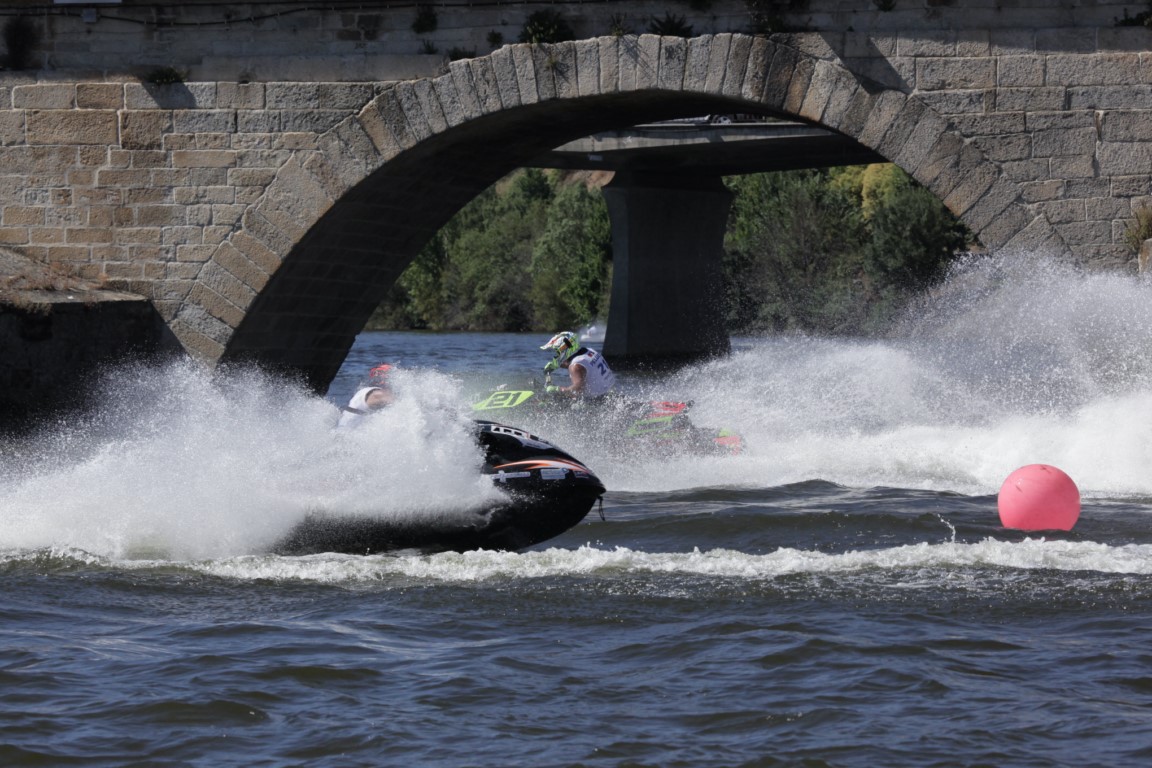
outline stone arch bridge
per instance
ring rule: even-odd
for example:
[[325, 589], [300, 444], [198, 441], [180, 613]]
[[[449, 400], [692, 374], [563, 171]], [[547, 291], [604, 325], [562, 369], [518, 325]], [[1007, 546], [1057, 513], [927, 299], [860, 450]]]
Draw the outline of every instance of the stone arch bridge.
[[[126, 76], [9, 78], [3, 88], [10, 106], [0, 111], [0, 242], [8, 262], [40, 270], [93, 306], [96, 300], [142, 301], [156, 314], [122, 333], [159, 329], [156, 345], [177, 347], [212, 365], [247, 360], [297, 374], [323, 392], [373, 309], [425, 242], [463, 204], [496, 180], [552, 147], [599, 131], [691, 115], [739, 112], [792, 118], [830, 129], [902, 167], [961, 217], [989, 249], [1043, 250], [1091, 265], [1132, 268], [1123, 229], [1152, 193], [1152, 39], [1148, 30], [1091, 25], [1060, 35], [1034, 29], [935, 30], [877, 35], [849, 31], [760, 36], [724, 32], [688, 38], [625, 34], [554, 44], [504, 46], [484, 56], [450, 62], [440, 73], [393, 82], [245, 82], [209, 80], [154, 86]], [[39, 365], [30, 342], [6, 352], [9, 388], [35, 388]], [[81, 293], [95, 282], [103, 292]]]

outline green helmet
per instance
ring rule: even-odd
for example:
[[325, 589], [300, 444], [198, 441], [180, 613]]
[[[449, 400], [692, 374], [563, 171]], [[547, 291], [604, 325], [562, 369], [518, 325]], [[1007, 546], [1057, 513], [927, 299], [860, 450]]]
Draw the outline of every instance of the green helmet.
[[554, 352], [558, 362], [563, 362], [572, 357], [579, 347], [579, 343], [578, 336], [574, 333], [569, 331], [565, 331], [556, 334], [545, 344], [539, 347], [544, 350], [550, 350]]

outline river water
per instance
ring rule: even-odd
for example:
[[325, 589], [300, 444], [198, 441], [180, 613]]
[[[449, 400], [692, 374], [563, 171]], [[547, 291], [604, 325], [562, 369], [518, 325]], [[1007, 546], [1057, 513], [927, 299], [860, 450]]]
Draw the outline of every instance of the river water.
[[[602, 511], [556, 539], [520, 553], [281, 557], [265, 554], [270, 543], [311, 509], [375, 512], [461, 502], [486, 492], [471, 472], [476, 453], [452, 415], [488, 386], [530, 379], [548, 358], [537, 348], [549, 335], [364, 333], [325, 399], [249, 371], [211, 379], [189, 364], [108, 372], [104, 407], [6, 447], [0, 470], [0, 764], [9, 765], [878, 766], [1117, 766], [1152, 757], [1152, 557], [1152, 287], [1133, 278], [1079, 274], [1026, 260], [985, 260], [960, 272], [884, 341], [736, 338], [731, 357], [668, 375], [621, 374], [621, 387], [633, 394], [692, 400], [697, 424], [738, 428], [747, 442], [742, 456], [705, 458], [602, 455], [585, 435], [544, 435], [576, 452], [608, 485]], [[1000, 527], [996, 492], [1010, 471], [1029, 463], [1055, 464], [1079, 484], [1084, 509], [1072, 532], [1028, 534]], [[401, 401], [352, 435], [336, 440], [330, 428], [361, 374], [380, 359], [400, 363]]]

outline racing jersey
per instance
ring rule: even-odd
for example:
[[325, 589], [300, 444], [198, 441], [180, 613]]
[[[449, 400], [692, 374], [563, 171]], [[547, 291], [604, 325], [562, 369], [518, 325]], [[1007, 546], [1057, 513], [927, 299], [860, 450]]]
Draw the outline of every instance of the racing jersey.
[[569, 361], [569, 367], [576, 365], [582, 366], [586, 370], [585, 385], [582, 394], [586, 397], [598, 397], [607, 393], [613, 388], [615, 381], [614, 374], [600, 353], [587, 348], [580, 348]]

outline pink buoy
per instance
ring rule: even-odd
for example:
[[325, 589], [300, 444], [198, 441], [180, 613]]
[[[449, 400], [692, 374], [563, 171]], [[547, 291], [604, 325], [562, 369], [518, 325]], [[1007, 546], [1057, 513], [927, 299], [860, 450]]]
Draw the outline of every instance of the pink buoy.
[[1052, 530], [1070, 531], [1078, 519], [1081, 507], [1079, 490], [1073, 480], [1063, 471], [1050, 465], [1032, 464], [1020, 468], [1011, 473], [1004, 482], [998, 495], [998, 508], [1002, 525], [1006, 528], [1029, 531]]

